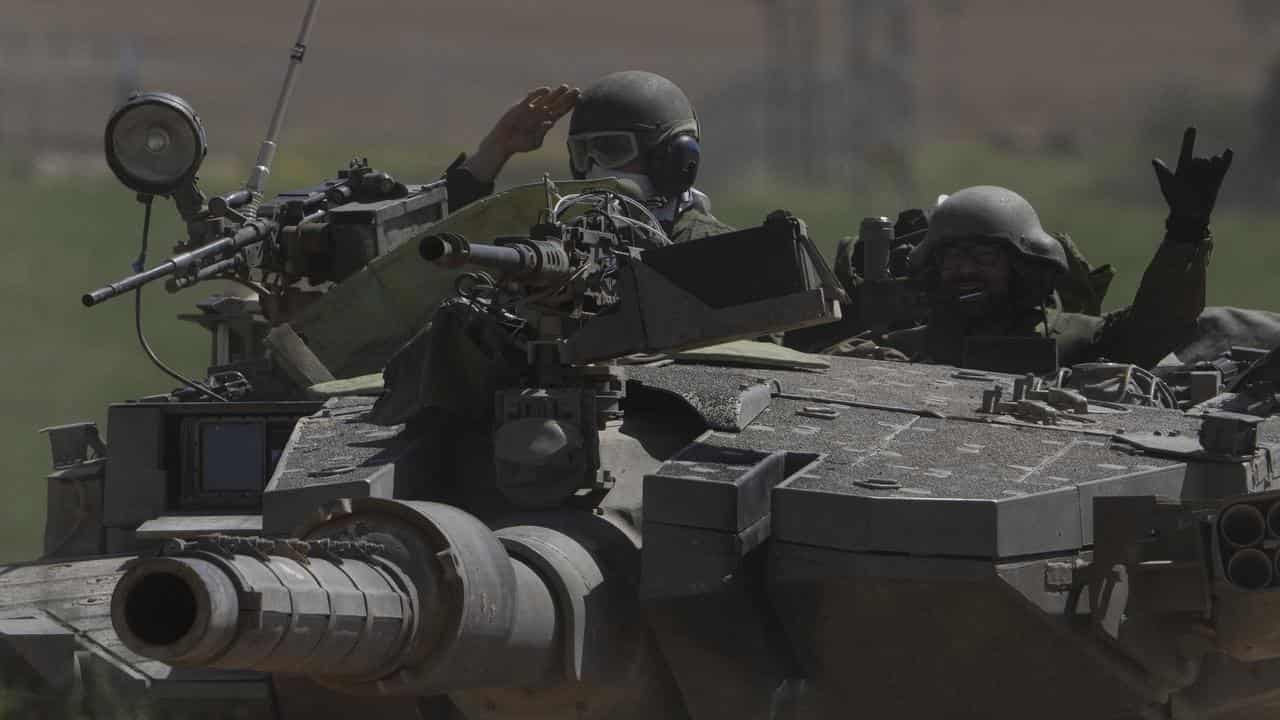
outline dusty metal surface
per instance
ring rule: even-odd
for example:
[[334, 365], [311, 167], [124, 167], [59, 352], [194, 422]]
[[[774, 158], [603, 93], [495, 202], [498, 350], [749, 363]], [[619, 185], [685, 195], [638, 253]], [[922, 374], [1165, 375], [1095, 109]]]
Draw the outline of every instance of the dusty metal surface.
[[[1266, 488], [1271, 470], [1238, 474], [1205, 472], [1214, 462], [1192, 463], [1174, 455], [1145, 453], [1121, 440], [1129, 433], [1194, 440], [1204, 419], [1176, 411], [1142, 407], [1108, 408], [1082, 415], [1069, 415], [1057, 425], [1041, 425], [1017, 418], [981, 412], [982, 392], [998, 384], [1011, 393], [1015, 376], [959, 370], [951, 367], [834, 358], [826, 372], [680, 365], [628, 369], [632, 380], [675, 393], [708, 416], [735, 407], [746, 388], [770, 385], [776, 389], [768, 406], [738, 433], [715, 429], [698, 440], [706, 456], [716, 451], [784, 452], [791, 460], [786, 479], [772, 491], [772, 536], [775, 540], [858, 551], [908, 553], [946, 557], [1011, 558], [1030, 554], [1071, 551], [1092, 545], [1093, 498], [1100, 495], [1151, 494], [1179, 498], [1215, 498]], [[671, 462], [658, 475], [714, 478], [716, 468], [683, 467]], [[1259, 428], [1260, 441], [1277, 438], [1277, 421], [1267, 420]]]

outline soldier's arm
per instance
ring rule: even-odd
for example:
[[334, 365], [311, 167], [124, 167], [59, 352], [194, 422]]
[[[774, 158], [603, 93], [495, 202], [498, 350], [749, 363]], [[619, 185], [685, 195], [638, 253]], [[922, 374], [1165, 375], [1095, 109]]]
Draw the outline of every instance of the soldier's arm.
[[1221, 155], [1204, 158], [1194, 157], [1195, 128], [1187, 128], [1176, 170], [1171, 172], [1160, 159], [1153, 162], [1162, 193], [1170, 209], [1164, 238], [1144, 275], [1132, 305], [1109, 316], [1099, 341], [1101, 353], [1113, 359], [1151, 367], [1166, 355], [1193, 339], [1197, 319], [1205, 307], [1207, 268], [1213, 245], [1208, 223], [1222, 181], [1234, 155], [1229, 148]]
[[564, 84], [556, 88], [540, 87], [529, 92], [524, 98], [507, 109], [471, 155], [461, 155], [449, 168], [445, 175], [448, 183], [450, 210], [454, 211], [491, 193], [496, 179], [509, 159], [516, 154], [535, 150], [541, 147], [547, 133], [555, 123], [572, 109], [579, 95], [579, 90]]
[[1205, 306], [1207, 266], [1213, 242], [1208, 235], [1193, 243], [1166, 236], [1144, 274], [1133, 304], [1106, 315], [1103, 328], [1097, 340], [1097, 354], [1112, 360], [1132, 363], [1147, 368], [1155, 366], [1162, 358], [1193, 340], [1197, 319]]
[[449, 212], [455, 212], [472, 203], [493, 193], [494, 187], [494, 181], [480, 181], [465, 164], [468, 158], [466, 154], [462, 152], [447, 169], [445, 175]]
[[674, 244], [697, 239], [708, 236], [731, 232], [736, 229], [720, 221], [708, 212], [697, 208], [690, 208], [677, 217], [668, 236]]

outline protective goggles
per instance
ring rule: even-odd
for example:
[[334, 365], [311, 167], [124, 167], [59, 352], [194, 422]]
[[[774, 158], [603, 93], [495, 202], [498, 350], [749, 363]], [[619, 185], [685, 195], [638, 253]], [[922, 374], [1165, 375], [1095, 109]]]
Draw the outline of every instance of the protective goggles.
[[581, 133], [569, 136], [567, 141], [571, 166], [574, 172], [585, 175], [590, 169], [592, 161], [602, 169], [614, 169], [624, 166], [639, 157], [640, 153], [639, 143], [634, 132], [626, 131], [602, 131]]
[[980, 240], [976, 241], [962, 241], [951, 243], [939, 250], [939, 265], [944, 268], [957, 268], [967, 260], [982, 268], [992, 268], [998, 265], [1005, 256], [1005, 249], [996, 242]]

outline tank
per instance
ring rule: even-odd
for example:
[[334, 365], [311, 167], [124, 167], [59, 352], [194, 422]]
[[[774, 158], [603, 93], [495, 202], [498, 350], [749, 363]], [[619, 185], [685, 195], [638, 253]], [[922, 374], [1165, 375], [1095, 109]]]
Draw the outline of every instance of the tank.
[[[208, 198], [194, 181], [204, 137], [193, 109], [172, 95], [144, 94], [126, 103], [107, 126], [111, 166], [135, 192], [173, 197], [189, 229], [178, 256], [85, 295], [90, 307], [163, 278], [174, 290], [211, 280], [233, 280], [250, 292], [212, 297], [186, 318], [211, 330], [208, 377], [109, 408], [107, 438], [88, 423], [47, 428], [52, 451], [45, 558], [0, 569], [0, 654], [6, 710], [18, 717], [455, 718], [841, 718], [850, 716], [1268, 718], [1280, 710], [1280, 481], [1276, 476], [1275, 353], [1238, 358], [1224, 387], [1224, 368], [1186, 367], [1188, 389], [1173, 391], [1154, 376], [1097, 364], [1040, 376], [807, 354], [756, 338], [837, 323], [850, 300], [797, 217], [779, 210], [755, 227], [672, 246], [619, 181], [537, 182], [450, 212], [445, 185], [402, 183], [360, 160], [317, 185], [268, 198], [261, 192], [275, 146], [272, 131], [244, 189]], [[891, 258], [885, 221], [869, 223], [884, 247], [867, 247], [878, 268]], [[178, 148], [161, 163], [129, 147]], [[913, 312], [901, 286], [887, 305]], [[168, 141], [148, 146], [158, 123]]]
[[[1023, 378], [952, 368], [790, 354], [749, 340], [583, 373], [597, 390], [594, 448], [574, 445], [593, 425], [569, 420], [580, 403], [559, 403], [555, 418], [535, 413], [564, 388], [513, 386], [529, 414], [511, 418], [494, 402], [491, 424], [429, 413], [393, 426], [373, 422], [389, 392], [368, 381], [296, 420], [255, 508], [214, 516], [162, 516], [133, 530], [134, 553], [11, 567], [0, 578], [7, 646], [42, 683], [60, 682], [98, 716], [202, 711], [213, 717], [339, 717], [362, 711], [405, 717], [845, 717], [851, 704], [879, 713], [1063, 717], [1270, 717], [1280, 644], [1272, 626], [1280, 500], [1272, 463], [1278, 421], [1222, 411], [1198, 415], [1168, 409], [1093, 403], [1070, 411], [1047, 387]], [[125, 484], [112, 468], [130, 456], [113, 441], [106, 450], [106, 498]], [[187, 412], [230, 413], [214, 403], [181, 403]], [[921, 692], [922, 674], [948, 677]]]

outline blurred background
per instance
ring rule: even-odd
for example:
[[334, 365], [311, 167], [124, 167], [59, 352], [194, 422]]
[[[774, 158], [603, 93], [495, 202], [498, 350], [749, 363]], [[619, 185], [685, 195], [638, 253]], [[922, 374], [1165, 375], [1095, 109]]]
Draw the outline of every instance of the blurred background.
[[[645, 69], [669, 76], [690, 94], [702, 121], [704, 160], [699, 182], [722, 221], [746, 227], [780, 206], [802, 216], [827, 253], [867, 215], [893, 215], [970, 184], [1001, 184], [1025, 194], [1049, 230], [1069, 232], [1094, 264], [1111, 263], [1120, 271], [1107, 299], [1111, 308], [1128, 302], [1162, 232], [1165, 209], [1149, 166], [1153, 155], [1174, 162], [1184, 126], [1199, 126], [1202, 156], [1233, 147], [1237, 154], [1214, 217], [1215, 245], [1209, 302], [1280, 310], [1280, 133], [1280, 4], [1270, 0], [1079, 0], [1054, 5], [1007, 0], [645, 0], [641, 3], [495, 0], [326, 2], [320, 5], [267, 194], [330, 178], [355, 155], [409, 183], [436, 178], [459, 151], [472, 149], [500, 113], [533, 86], [565, 82], [583, 87], [610, 70]], [[38, 428], [80, 420], [105, 421], [105, 403], [166, 391], [173, 383], [147, 363], [137, 345], [128, 301], [85, 310], [80, 294], [126, 273], [136, 255], [142, 208], [111, 176], [101, 156], [102, 128], [112, 108], [136, 88], [176, 92], [195, 106], [208, 132], [210, 152], [201, 174], [206, 192], [224, 192], [242, 184], [269, 117], [305, 5], [304, 0], [154, 1], [2, 0], [0, 34], [0, 201], [6, 235], [0, 279], [0, 446], [7, 470], [0, 512], [0, 561], [34, 557], [39, 552], [49, 454]], [[173, 319], [216, 288], [202, 286], [171, 296], [157, 285], [146, 292], [146, 329], [161, 358], [200, 377], [209, 359], [205, 331]], [[499, 186], [568, 173], [561, 126], [538, 152], [516, 159]], [[182, 227], [170, 205], [157, 203], [149, 265], [167, 256]]]

